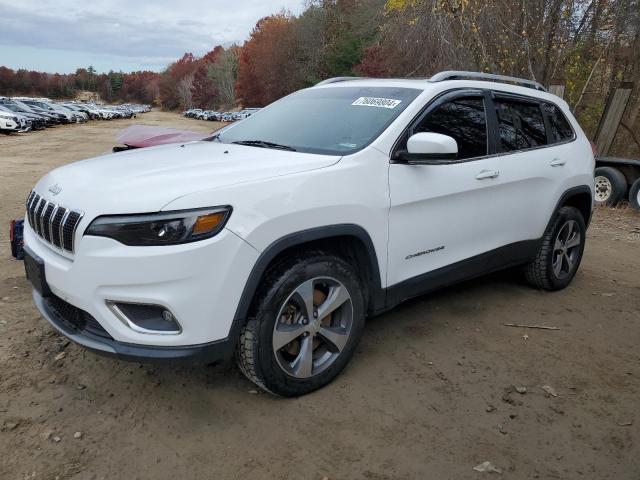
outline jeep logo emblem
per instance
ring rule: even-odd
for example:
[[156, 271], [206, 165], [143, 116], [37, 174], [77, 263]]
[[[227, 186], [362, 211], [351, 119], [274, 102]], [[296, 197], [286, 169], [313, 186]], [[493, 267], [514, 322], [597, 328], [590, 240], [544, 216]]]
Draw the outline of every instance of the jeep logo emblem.
[[62, 188], [57, 184], [53, 184], [55, 185], [50, 186], [48, 190], [55, 196], [55, 195], [59, 194], [62, 190]]

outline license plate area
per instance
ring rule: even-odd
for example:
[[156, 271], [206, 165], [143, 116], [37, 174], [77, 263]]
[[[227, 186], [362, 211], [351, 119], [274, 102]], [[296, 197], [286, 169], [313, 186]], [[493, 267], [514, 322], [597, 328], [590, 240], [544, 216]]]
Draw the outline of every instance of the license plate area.
[[44, 261], [34, 253], [26, 246], [24, 248], [24, 263], [26, 276], [34, 288], [44, 297], [50, 296], [51, 292], [49, 287], [46, 281]]

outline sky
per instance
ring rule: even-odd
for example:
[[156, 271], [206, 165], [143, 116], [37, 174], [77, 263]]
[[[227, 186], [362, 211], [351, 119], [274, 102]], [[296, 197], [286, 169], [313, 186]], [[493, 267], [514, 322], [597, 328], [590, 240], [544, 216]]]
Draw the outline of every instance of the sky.
[[149, 70], [160, 71], [188, 51], [200, 56], [219, 44], [227, 46], [235, 42], [242, 43], [249, 35], [258, 19], [285, 9], [297, 15], [304, 9], [304, 0], [149, 0], [0, 0], [0, 65], [15, 69], [22, 68], [53, 73], [70, 73], [81, 67], [94, 66], [98, 72]]

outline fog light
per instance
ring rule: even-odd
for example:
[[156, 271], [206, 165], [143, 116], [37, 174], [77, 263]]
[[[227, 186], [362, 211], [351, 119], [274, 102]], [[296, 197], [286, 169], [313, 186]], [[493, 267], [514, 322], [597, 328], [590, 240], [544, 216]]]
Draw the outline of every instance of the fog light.
[[182, 330], [180, 325], [174, 315], [165, 307], [159, 305], [131, 303], [107, 301], [107, 305], [120, 321], [133, 330], [139, 333], [152, 334], [179, 334]]

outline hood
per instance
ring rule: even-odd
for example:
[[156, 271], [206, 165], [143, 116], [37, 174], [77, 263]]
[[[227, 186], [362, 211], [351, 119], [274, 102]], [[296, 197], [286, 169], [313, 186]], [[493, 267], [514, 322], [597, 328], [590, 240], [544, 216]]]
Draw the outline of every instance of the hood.
[[27, 118], [26, 116], [21, 113], [13, 112], [8, 112], [0, 111], [0, 117], [7, 119], [11, 119], [26, 120]]
[[36, 191], [47, 199], [63, 206], [83, 211], [87, 217], [108, 214], [139, 213], [159, 211], [174, 199], [191, 193], [327, 167], [338, 162], [340, 157], [286, 151], [205, 141], [199, 141], [186, 144], [166, 145], [126, 151], [69, 164], [52, 171], [41, 179], [36, 186]]

